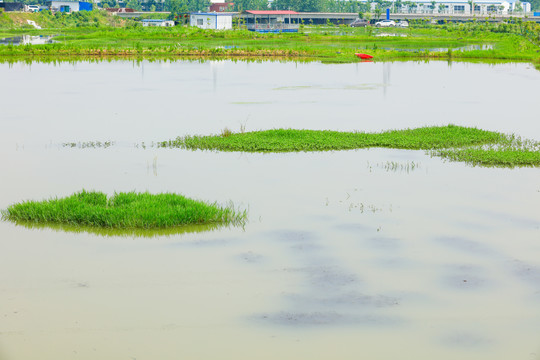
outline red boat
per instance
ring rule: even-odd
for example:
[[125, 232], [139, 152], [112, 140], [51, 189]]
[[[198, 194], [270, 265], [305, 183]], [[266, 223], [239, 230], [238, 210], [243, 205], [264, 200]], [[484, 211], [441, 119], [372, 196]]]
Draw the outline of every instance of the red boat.
[[362, 59], [371, 59], [374, 57], [372, 56], [367, 54], [359, 53], [355, 53], [356, 56]]

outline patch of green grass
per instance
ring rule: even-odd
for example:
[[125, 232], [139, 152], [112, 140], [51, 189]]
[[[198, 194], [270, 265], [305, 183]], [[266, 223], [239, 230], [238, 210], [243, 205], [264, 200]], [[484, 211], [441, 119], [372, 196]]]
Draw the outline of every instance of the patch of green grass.
[[176, 147], [190, 149], [202, 149], [226, 151], [267, 152], [316, 151], [355, 149], [374, 147], [383, 147], [401, 149], [432, 149], [495, 143], [501, 141], [504, 135], [494, 132], [451, 125], [438, 127], [425, 127], [414, 129], [384, 131], [380, 133], [350, 132], [283, 129], [270, 130], [240, 133], [230, 133], [226, 136], [221, 135], [209, 136], [191, 136], [179, 137], [174, 140], [158, 143], [163, 147]]
[[496, 166], [540, 166], [540, 143], [496, 132], [467, 127], [449, 125], [400, 130], [392, 130], [376, 133], [282, 129], [237, 133], [233, 133], [228, 129], [220, 135], [179, 137], [173, 140], [158, 142], [159, 147], [228, 151], [257, 152], [283, 152], [345, 150], [377, 147], [431, 151], [432, 155], [439, 156], [456, 161], [463, 161], [473, 165]]
[[463, 148], [438, 149], [431, 152], [433, 156], [439, 156], [448, 160], [465, 162], [471, 165], [478, 166], [488, 166], [507, 167], [540, 166], [540, 142], [529, 140], [522, 140], [521, 138], [513, 136], [506, 136], [502, 142], [480, 146], [475, 146]]
[[224, 207], [190, 199], [180, 195], [171, 193], [157, 194], [129, 192], [125, 193], [116, 193], [110, 197], [101, 192], [83, 191], [65, 198], [56, 198], [43, 201], [27, 201], [9, 206], [6, 210], [2, 210], [2, 218], [13, 222], [64, 224], [68, 225], [98, 228], [127, 229], [164, 229], [188, 225], [221, 224], [241, 225], [245, 222], [247, 215], [246, 211], [236, 211], [232, 205]]

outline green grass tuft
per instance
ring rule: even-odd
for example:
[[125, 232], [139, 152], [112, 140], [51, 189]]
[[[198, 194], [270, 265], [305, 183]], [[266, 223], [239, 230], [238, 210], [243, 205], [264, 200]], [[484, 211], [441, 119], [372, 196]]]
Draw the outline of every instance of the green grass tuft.
[[205, 224], [244, 225], [247, 215], [246, 211], [236, 211], [232, 205], [224, 207], [190, 199], [180, 195], [171, 193], [157, 194], [129, 192], [125, 193], [115, 193], [113, 197], [108, 197], [104, 193], [85, 190], [65, 198], [56, 198], [43, 201], [27, 201], [9, 206], [7, 210], [2, 210], [2, 218], [9, 221], [29, 223], [43, 223], [62, 224], [78, 226], [117, 229], [163, 229], [189, 225], [201, 225]]
[[283, 152], [345, 150], [377, 147], [418, 150], [430, 150], [432, 154], [456, 161], [464, 161], [474, 165], [497, 166], [540, 166], [540, 149], [537, 142], [528, 140], [524, 141], [514, 136], [475, 128], [447, 125], [401, 130], [391, 130], [378, 133], [350, 132], [283, 129], [238, 133], [227, 132], [227, 136], [222, 135], [206, 136], [186, 136], [158, 143], [159, 147], [228, 151], [257, 152]]

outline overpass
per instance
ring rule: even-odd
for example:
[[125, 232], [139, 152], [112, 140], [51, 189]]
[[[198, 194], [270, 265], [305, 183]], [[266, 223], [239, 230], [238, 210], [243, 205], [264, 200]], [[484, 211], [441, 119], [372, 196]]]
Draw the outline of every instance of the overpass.
[[[456, 13], [452, 14], [436, 13], [390, 13], [390, 19], [395, 20], [426, 20], [437, 23], [450, 22], [484, 21], [493, 22], [502, 22], [513, 19], [521, 19], [524, 21], [532, 21], [540, 23], [540, 16], [532, 16], [532, 14], [509, 15], [495, 14], [462, 14]], [[295, 14], [286, 15], [284, 19], [286, 23], [302, 23], [306, 25], [322, 25], [330, 22], [333, 24], [349, 24], [359, 17], [357, 13], [317, 13], [303, 12]], [[243, 14], [235, 13], [233, 17], [244, 18]], [[382, 13], [380, 19], [381, 20], [386, 18], [386, 14]], [[372, 15], [372, 23], [379, 20]]]

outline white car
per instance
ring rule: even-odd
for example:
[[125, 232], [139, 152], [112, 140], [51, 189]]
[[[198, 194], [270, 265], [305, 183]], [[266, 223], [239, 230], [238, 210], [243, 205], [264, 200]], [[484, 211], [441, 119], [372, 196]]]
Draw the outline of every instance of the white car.
[[408, 22], [406, 21], [401, 21], [396, 24], [397, 27], [401, 27], [405, 28], [409, 26]]
[[38, 12], [40, 9], [41, 8], [37, 5], [27, 5], [27, 11], [32, 12]]
[[375, 25], [377, 27], [395, 27], [396, 25], [396, 23], [392, 20], [381, 20], [383, 21], [376, 22]]

